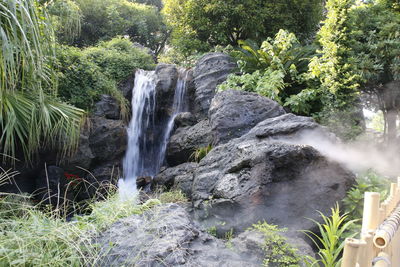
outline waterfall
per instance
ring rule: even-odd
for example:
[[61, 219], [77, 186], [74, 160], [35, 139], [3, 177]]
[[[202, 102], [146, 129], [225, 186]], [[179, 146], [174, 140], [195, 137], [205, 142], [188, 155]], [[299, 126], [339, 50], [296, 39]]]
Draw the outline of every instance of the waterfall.
[[[179, 113], [186, 110], [186, 103], [185, 99], [186, 91], [186, 82], [188, 73], [184, 70], [180, 70], [175, 90], [173, 102], [171, 109], [172, 113], [168, 118], [164, 125], [155, 125], [156, 97], [156, 76], [154, 71], [150, 71], [138, 70], [135, 75], [135, 81], [132, 93], [132, 116], [128, 130], [128, 145], [126, 154], [123, 163], [123, 173], [124, 177], [119, 182], [119, 190], [122, 197], [127, 198], [135, 194], [136, 190], [136, 178], [140, 176], [152, 176], [156, 175], [164, 162], [166, 149], [170, 135], [173, 129], [175, 116]], [[164, 122], [157, 122], [161, 124]]]

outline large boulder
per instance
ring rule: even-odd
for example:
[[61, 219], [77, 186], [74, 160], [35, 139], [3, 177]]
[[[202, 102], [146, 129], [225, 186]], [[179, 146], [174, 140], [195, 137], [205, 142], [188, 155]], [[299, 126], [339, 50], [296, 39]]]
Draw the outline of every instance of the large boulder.
[[102, 95], [100, 101], [95, 104], [96, 109], [95, 110], [94, 115], [97, 116], [104, 117], [108, 119], [111, 119], [116, 120], [120, 119], [120, 109], [118, 101], [114, 98], [109, 95]]
[[221, 53], [209, 53], [202, 57], [197, 63], [195, 67], [193, 72], [195, 89], [195, 106], [194, 111], [196, 115], [200, 118], [206, 118], [211, 101], [215, 94], [216, 87], [227, 79], [227, 77], [237, 66], [233, 59], [229, 56], [225, 54]]
[[187, 266], [198, 267], [196, 266], [222, 267], [261, 266], [266, 253], [260, 247], [264, 244], [263, 236], [258, 233], [241, 236], [238, 240], [233, 239], [230, 248], [222, 241], [201, 230], [192, 222], [188, 213], [181, 207], [175, 204], [165, 204], [144, 212], [143, 214], [130, 216], [117, 222], [99, 236], [96, 241], [102, 252], [98, 266]]
[[[315, 224], [306, 218], [318, 220], [319, 216], [316, 210], [326, 213], [338, 201], [344, 198], [354, 179], [351, 173], [337, 164], [329, 161], [311, 146], [299, 145], [293, 140], [306, 131], [321, 135], [326, 131], [310, 118], [296, 116], [292, 114], [287, 114], [263, 121], [246, 134], [223, 145], [218, 146], [211, 150], [206, 157], [202, 159], [194, 174], [192, 198], [194, 202], [196, 217], [206, 225], [210, 224], [215, 225], [216, 221], [224, 220], [226, 229], [233, 228], [239, 230], [243, 230], [253, 223], [262, 220], [295, 230], [311, 229]], [[326, 133], [327, 139], [330, 134]]]
[[91, 121], [92, 121], [92, 128], [89, 137], [89, 142], [90, 148], [93, 154], [95, 163], [102, 162], [107, 162], [115, 160], [120, 160], [124, 155], [126, 150], [127, 142], [127, 134], [126, 127], [123, 121], [117, 120], [112, 120], [106, 119], [102, 117], [93, 117]]
[[191, 156], [198, 148], [205, 147], [213, 142], [212, 135], [208, 120], [203, 120], [193, 126], [184, 127], [178, 128], [174, 134], [170, 138], [167, 148], [166, 159], [169, 166], [175, 166], [189, 161]]
[[257, 124], [265, 119], [279, 116], [286, 113], [280, 105], [274, 101], [254, 93], [247, 92], [236, 90], [226, 90], [216, 94], [211, 103], [209, 114], [210, 124], [214, 137], [214, 144], [218, 144], [225, 143], [230, 140], [241, 136], [246, 133]]

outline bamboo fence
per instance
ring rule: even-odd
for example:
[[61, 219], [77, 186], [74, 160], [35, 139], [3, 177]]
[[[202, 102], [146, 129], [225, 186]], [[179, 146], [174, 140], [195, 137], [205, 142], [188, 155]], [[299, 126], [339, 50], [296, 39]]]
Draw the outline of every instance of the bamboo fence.
[[380, 204], [380, 194], [373, 192], [366, 192], [365, 194], [361, 233], [359, 239], [354, 239], [350, 238], [346, 239], [344, 249], [341, 267], [395, 267], [400, 267], [400, 233], [399, 229], [400, 223], [400, 177], [397, 183], [391, 183], [390, 193], [389, 197]]

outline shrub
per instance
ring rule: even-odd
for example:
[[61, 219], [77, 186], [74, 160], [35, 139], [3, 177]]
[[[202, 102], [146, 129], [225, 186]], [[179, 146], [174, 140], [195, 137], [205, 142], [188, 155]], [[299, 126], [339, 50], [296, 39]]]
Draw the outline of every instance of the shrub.
[[210, 144], [207, 146], [198, 148], [196, 151], [191, 154], [190, 159], [194, 160], [196, 162], [200, 162], [213, 148], [211, 144]]
[[381, 201], [387, 198], [389, 192], [390, 182], [387, 178], [381, 176], [369, 169], [366, 173], [358, 175], [356, 180], [356, 184], [348, 191], [346, 196], [343, 200], [344, 207], [345, 211], [350, 219], [358, 219], [362, 218], [363, 213], [364, 195], [365, 192], [378, 192], [381, 196]]
[[341, 263], [341, 259], [340, 257], [342, 253], [344, 245], [344, 239], [350, 236], [346, 232], [355, 221], [347, 221], [348, 214], [341, 215], [338, 203], [334, 208], [331, 209], [331, 217], [326, 216], [320, 212], [321, 217], [323, 220], [322, 224], [312, 219], [318, 227], [319, 234], [308, 231], [304, 231], [307, 235], [314, 243], [317, 247], [319, 251], [318, 252], [319, 259], [317, 260], [310, 257], [308, 258], [307, 263], [308, 266], [320, 266], [319, 263], [320, 263], [325, 267], [339, 267]]
[[91, 110], [95, 102], [99, 100], [102, 94], [108, 94], [117, 99], [121, 107], [122, 114], [126, 113], [127, 105], [126, 101], [122, 94], [117, 88], [118, 84], [129, 76], [137, 68], [150, 69], [154, 67], [154, 63], [152, 57], [144, 51], [138, 48], [135, 48], [129, 40], [121, 38], [115, 38], [108, 42], [102, 42], [97, 46], [81, 50], [75, 47], [63, 46], [58, 47], [58, 52], [57, 61], [59, 68], [59, 94], [62, 99], [76, 106], [87, 110]]
[[264, 221], [253, 225], [249, 230], [255, 230], [260, 232], [265, 236], [265, 241], [262, 249], [266, 252], [266, 256], [263, 263], [264, 266], [270, 266], [271, 263], [274, 266], [289, 266], [293, 267], [299, 265], [301, 261], [301, 257], [297, 255], [297, 250], [293, 248], [286, 242], [286, 238], [279, 234], [287, 229], [280, 229], [275, 225], [269, 224]]

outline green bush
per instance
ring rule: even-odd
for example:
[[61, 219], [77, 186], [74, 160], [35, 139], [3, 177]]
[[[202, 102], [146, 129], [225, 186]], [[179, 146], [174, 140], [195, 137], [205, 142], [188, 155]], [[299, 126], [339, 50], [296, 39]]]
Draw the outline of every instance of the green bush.
[[154, 67], [154, 62], [151, 56], [139, 48], [135, 48], [129, 40], [121, 38], [115, 38], [107, 42], [101, 42], [98, 46], [82, 49], [66, 46], [59, 46], [57, 50], [57, 63], [59, 67], [59, 96], [64, 100], [76, 106], [86, 110], [91, 110], [95, 102], [99, 100], [102, 94], [109, 94], [116, 98], [119, 102], [121, 107], [122, 113], [126, 112], [126, 101], [117, 87], [119, 83], [128, 77], [137, 68], [150, 69]]
[[345, 211], [351, 219], [361, 219], [363, 214], [364, 194], [366, 192], [378, 192], [381, 196], [381, 200], [386, 199], [388, 195], [390, 186], [390, 182], [387, 177], [383, 177], [371, 170], [370, 170], [365, 173], [358, 175], [356, 180], [356, 184], [348, 191], [346, 196], [343, 200], [344, 207]]
[[264, 221], [253, 225], [249, 230], [255, 230], [261, 232], [264, 236], [265, 242], [262, 248], [266, 253], [265, 260], [264, 258], [263, 266], [285, 266], [292, 267], [299, 266], [301, 261], [301, 257], [297, 255], [297, 250], [293, 248], [286, 242], [286, 238], [279, 233], [286, 231], [286, 229], [280, 229], [275, 225], [269, 224]]
[[351, 226], [355, 221], [354, 220], [348, 221], [348, 215], [346, 214], [341, 215], [338, 203], [334, 208], [331, 209], [331, 216], [326, 216], [320, 212], [320, 215], [323, 220], [323, 224], [313, 220], [318, 227], [319, 233], [314, 233], [310, 231], [304, 231], [308, 237], [312, 240], [318, 249], [319, 260], [310, 257], [306, 260], [307, 266], [314, 266], [335, 267], [339, 267], [341, 264], [341, 255], [343, 250], [345, 238], [350, 237], [347, 232]]

